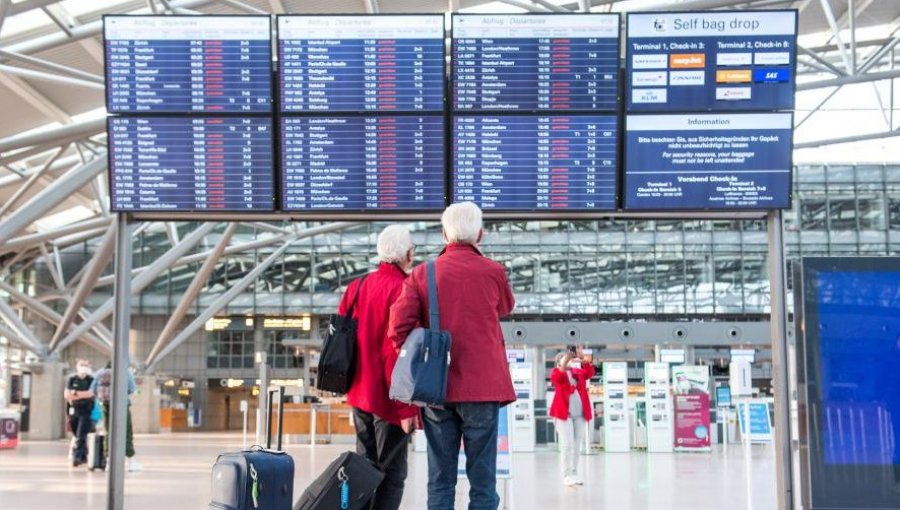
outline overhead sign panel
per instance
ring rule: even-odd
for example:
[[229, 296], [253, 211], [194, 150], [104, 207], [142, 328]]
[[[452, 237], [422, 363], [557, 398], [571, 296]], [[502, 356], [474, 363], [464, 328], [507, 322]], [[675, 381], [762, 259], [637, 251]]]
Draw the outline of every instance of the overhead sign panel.
[[619, 47], [619, 16], [615, 14], [554, 15], [453, 15], [453, 107], [458, 111], [615, 111], [618, 103]]
[[272, 120], [266, 117], [243, 118], [239, 117], [110, 117], [108, 121], [110, 189], [112, 209], [116, 211], [164, 212], [205, 211], [272, 211], [274, 207], [274, 185]]
[[445, 179], [444, 117], [439, 115], [417, 116], [402, 115], [373, 117], [363, 116], [310, 116], [281, 118], [282, 209], [292, 211], [365, 211], [440, 210], [444, 207]]
[[278, 16], [279, 82], [282, 112], [347, 112], [366, 111], [399, 112], [442, 111], [444, 107], [444, 68], [445, 64], [444, 19], [442, 15], [421, 15], [399, 16], [380, 15], [376, 16]]
[[790, 204], [792, 128], [792, 113], [770, 113], [766, 114], [695, 114], [673, 115], [629, 115], [626, 120], [625, 145], [626, 149], [624, 204], [626, 209], [663, 210], [706, 210], [787, 208]]
[[452, 177], [453, 201], [473, 201], [485, 210], [509, 211], [568, 210], [591, 211], [616, 209], [617, 183], [617, 118], [613, 115], [493, 115], [467, 116], [459, 115], [454, 118], [453, 173]]
[[272, 107], [271, 60], [271, 30], [269, 16], [105, 16], [104, 22], [105, 64], [107, 110], [111, 113], [269, 113]]
[[789, 110], [794, 108], [797, 11], [747, 11], [715, 12], [644, 13], [627, 15], [626, 64], [629, 79], [626, 84], [627, 112], [736, 111]]

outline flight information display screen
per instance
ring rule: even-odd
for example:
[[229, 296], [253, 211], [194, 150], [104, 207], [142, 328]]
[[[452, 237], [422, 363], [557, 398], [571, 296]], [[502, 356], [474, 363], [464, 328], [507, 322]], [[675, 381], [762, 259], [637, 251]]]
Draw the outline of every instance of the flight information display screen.
[[272, 119], [264, 117], [205, 117], [199, 118], [177, 117], [109, 117], [108, 124], [110, 187], [112, 209], [118, 211], [152, 212], [159, 211], [272, 211], [274, 207], [274, 187]]
[[764, 110], [789, 110], [794, 108], [797, 11], [747, 11], [725, 12], [694, 12], [627, 14], [626, 56], [627, 79], [626, 86], [627, 112], [648, 112]]
[[271, 40], [269, 16], [104, 16], [107, 110], [111, 113], [263, 113], [272, 111]]
[[761, 114], [629, 115], [626, 119], [624, 208], [629, 209], [662, 210], [763, 209], [786, 208], [790, 206], [793, 119], [791, 113]]
[[616, 208], [617, 173], [617, 118], [613, 115], [529, 115], [463, 116], [455, 116], [453, 130], [454, 156], [452, 182], [454, 202], [473, 201], [485, 210], [524, 211], [551, 210], [612, 210]]
[[445, 176], [444, 115], [396, 116], [322, 116], [281, 117], [282, 209], [293, 211], [321, 210], [340, 211], [360, 211], [439, 210], [444, 207]]
[[614, 14], [554, 15], [454, 15], [452, 21], [453, 107], [458, 111], [616, 111], [618, 98], [619, 40], [619, 16]]
[[411, 15], [407, 16], [281, 16], [277, 17], [281, 108], [282, 112], [356, 112], [367, 111], [395, 112], [442, 111], [444, 107], [444, 19], [442, 15]]

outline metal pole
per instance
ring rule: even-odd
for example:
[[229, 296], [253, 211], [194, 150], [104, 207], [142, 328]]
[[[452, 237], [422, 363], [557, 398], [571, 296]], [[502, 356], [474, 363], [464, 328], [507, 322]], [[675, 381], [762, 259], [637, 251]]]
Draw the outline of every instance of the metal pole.
[[[777, 509], [782, 510], [793, 510], [793, 471], [792, 466], [789, 373], [787, 349], [787, 317], [785, 260], [782, 210], [773, 210], [768, 213], [768, 256], [771, 302], [771, 319], [770, 317], [775, 397], [775, 437], [776, 455]], [[745, 425], [749, 434], [750, 426], [749, 421]]]
[[112, 368], [112, 393], [110, 426], [107, 501], [107, 510], [124, 510], [124, 472], [128, 399], [127, 388], [129, 364], [129, 340], [131, 305], [130, 306], [131, 286], [132, 244], [131, 228], [126, 214], [120, 212], [117, 216], [118, 227], [116, 241], [115, 270], [116, 280], [114, 292], [115, 304], [114, 327], [114, 348]]

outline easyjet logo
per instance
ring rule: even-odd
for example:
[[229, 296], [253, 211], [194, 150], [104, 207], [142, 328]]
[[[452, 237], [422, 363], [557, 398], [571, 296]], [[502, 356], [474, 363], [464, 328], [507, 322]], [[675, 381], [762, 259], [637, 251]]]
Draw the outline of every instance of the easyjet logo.
[[705, 63], [706, 55], [702, 53], [696, 54], [674, 54], [670, 55], [670, 68], [701, 68], [705, 67]]

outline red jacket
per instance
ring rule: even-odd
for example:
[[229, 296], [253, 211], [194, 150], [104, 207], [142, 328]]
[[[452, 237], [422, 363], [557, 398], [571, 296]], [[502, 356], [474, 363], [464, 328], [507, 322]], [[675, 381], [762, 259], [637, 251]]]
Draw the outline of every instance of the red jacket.
[[566, 372], [556, 367], [551, 372], [550, 378], [555, 390], [555, 394], [549, 413], [551, 417], [563, 420], [569, 419], [569, 408], [570, 398], [573, 392], [577, 391], [581, 399], [584, 419], [589, 421], [592, 417], [592, 408], [587, 390], [587, 382], [596, 374], [593, 365], [585, 364], [582, 369], [572, 369], [571, 372], [576, 382], [575, 386], [571, 385]]
[[[392, 371], [397, 359], [397, 353], [386, 337], [390, 307], [400, 294], [406, 274], [394, 264], [384, 263], [366, 277], [360, 290], [353, 313], [358, 322], [357, 339], [358, 345], [356, 369], [351, 387], [347, 395], [347, 404], [370, 413], [399, 426], [402, 419], [416, 416], [419, 408], [392, 401], [388, 396]], [[346, 314], [360, 286], [361, 278], [350, 283], [340, 303], [338, 313]]]
[[[485, 257], [474, 246], [450, 243], [436, 260], [436, 273], [440, 321], [440, 328], [450, 333], [452, 342], [446, 401], [450, 403], [469, 402], [497, 402], [505, 405], [516, 400], [510, 374], [499, 320], [509, 314], [514, 306], [514, 298], [503, 266]], [[428, 296], [426, 284], [426, 263], [415, 268], [405, 283], [402, 294], [392, 307], [388, 337], [399, 350], [410, 332], [419, 324], [428, 324]]]

